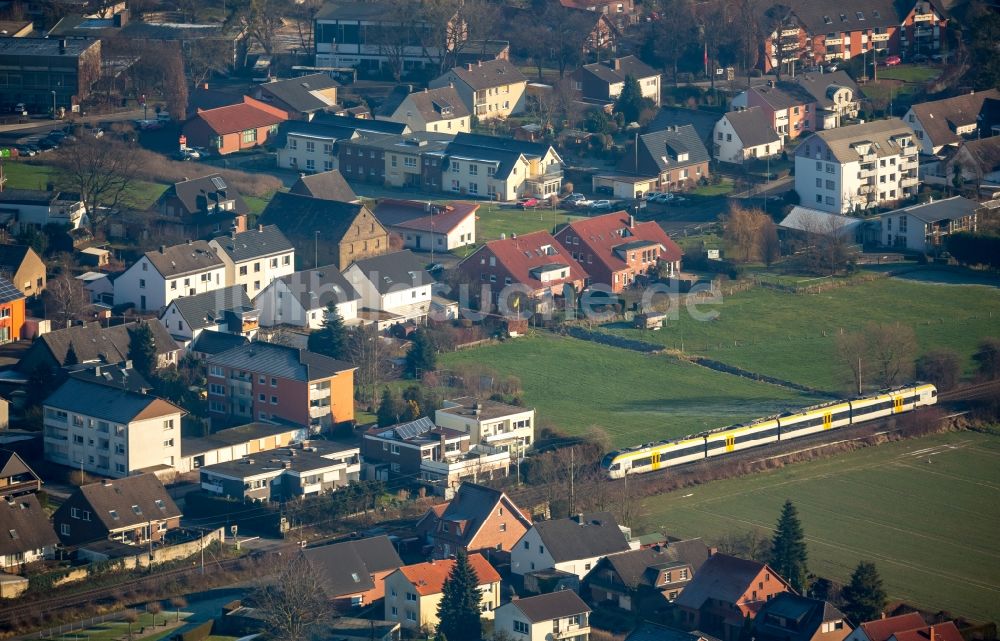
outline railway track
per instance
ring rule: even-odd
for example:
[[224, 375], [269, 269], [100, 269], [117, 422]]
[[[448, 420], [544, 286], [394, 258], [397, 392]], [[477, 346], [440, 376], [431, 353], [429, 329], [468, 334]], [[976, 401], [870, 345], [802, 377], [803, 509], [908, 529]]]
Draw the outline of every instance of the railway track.
[[939, 394], [938, 398], [940, 402], [971, 401], [979, 401], [1000, 398], [1000, 380], [995, 380], [959, 387]]

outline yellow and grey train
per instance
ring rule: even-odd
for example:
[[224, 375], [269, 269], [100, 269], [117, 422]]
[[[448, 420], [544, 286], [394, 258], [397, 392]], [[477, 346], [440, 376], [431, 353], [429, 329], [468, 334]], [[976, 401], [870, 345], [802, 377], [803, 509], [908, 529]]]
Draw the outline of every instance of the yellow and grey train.
[[933, 384], [917, 384], [851, 400], [837, 401], [807, 408], [801, 411], [714, 430], [703, 434], [611, 452], [604, 457], [601, 464], [604, 471], [610, 478], [621, 478], [628, 474], [644, 473], [775, 442], [783, 441], [905, 412], [937, 403], [937, 390]]

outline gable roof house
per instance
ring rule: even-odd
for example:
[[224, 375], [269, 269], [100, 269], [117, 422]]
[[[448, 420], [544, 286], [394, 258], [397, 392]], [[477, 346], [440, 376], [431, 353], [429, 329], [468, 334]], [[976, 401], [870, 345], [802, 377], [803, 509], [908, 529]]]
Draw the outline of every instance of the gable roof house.
[[5, 531], [6, 535], [0, 537], [0, 570], [11, 573], [20, 572], [26, 565], [46, 559], [53, 558], [56, 545], [60, 542], [47, 515], [34, 493], [20, 496], [7, 496], [6, 500], [0, 501], [0, 532]]
[[169, 333], [160, 323], [143, 321], [105, 327], [97, 322], [74, 326], [45, 333], [36, 338], [18, 364], [19, 371], [29, 374], [42, 366], [54, 372], [65, 365], [70, 348], [74, 352], [78, 363], [119, 364], [129, 360], [131, 333], [141, 322], [146, 322], [153, 333], [158, 368], [165, 367], [178, 361], [180, 349]]
[[434, 280], [425, 268], [426, 262], [407, 249], [396, 252], [354, 261], [344, 272], [344, 276], [361, 297], [361, 309], [358, 316], [367, 322], [376, 322], [381, 329], [393, 324], [411, 321], [421, 322], [426, 319], [430, 311]]
[[208, 243], [216, 249], [226, 268], [226, 283], [230, 285], [241, 286], [252, 299], [265, 287], [275, 279], [293, 273], [294, 269], [295, 248], [276, 225], [260, 225], [254, 230], [239, 232], [233, 232], [228, 236], [216, 237]]
[[438, 205], [425, 202], [382, 199], [377, 204], [374, 214], [379, 220], [402, 239], [404, 248], [419, 251], [431, 251], [446, 252], [460, 247], [475, 245], [475, 228], [476, 214], [479, 208], [477, 203], [455, 201], [451, 203]]
[[739, 164], [758, 159], [778, 156], [783, 148], [783, 138], [774, 131], [769, 120], [759, 107], [748, 107], [726, 113], [716, 124], [714, 129], [713, 158], [722, 162]]
[[14, 497], [38, 491], [41, 487], [40, 477], [26, 464], [19, 454], [10, 450], [0, 449], [0, 498]]
[[353, 180], [382, 185], [413, 188], [425, 192], [437, 192], [441, 187], [441, 155], [453, 138], [453, 134], [419, 131], [411, 134], [403, 135], [383, 133], [362, 133], [352, 139], [342, 141], [338, 146], [338, 164], [345, 175]]
[[502, 201], [514, 200], [523, 196], [546, 198], [560, 193], [563, 175], [563, 160], [551, 145], [478, 134], [459, 133], [447, 146], [441, 166], [441, 190], [450, 192], [483, 196]]
[[238, 285], [196, 295], [181, 297], [171, 302], [159, 317], [159, 321], [170, 333], [177, 343], [186, 346], [199, 337], [203, 331], [208, 330], [225, 332], [253, 338], [259, 325], [259, 314], [252, 304], [244, 289]]
[[669, 602], [673, 602], [712, 553], [700, 538], [658, 544], [608, 555], [599, 561], [584, 579], [593, 603], [609, 602], [626, 611], [647, 612], [662, 608]]
[[632, 175], [656, 177], [658, 186], [662, 191], [680, 191], [692, 188], [699, 180], [708, 178], [710, 157], [708, 151], [692, 125], [680, 125], [639, 135], [637, 143], [633, 143], [620, 160], [618, 166], [618, 170]]
[[575, 89], [581, 92], [581, 98], [599, 101], [603, 103], [613, 103], [622, 92], [626, 78], [631, 77], [638, 81], [642, 96], [650, 100], [656, 106], [660, 105], [661, 77], [659, 73], [634, 56], [630, 55], [601, 62], [583, 65], [572, 74]]
[[670, 238], [659, 224], [653, 221], [637, 222], [633, 216], [621, 211], [575, 221], [560, 229], [554, 237], [562, 246], [587, 272], [590, 277], [589, 284], [599, 283], [608, 286], [616, 293], [624, 290], [639, 278], [656, 274], [660, 263], [666, 263], [671, 275], [679, 275], [682, 252], [679, 246]]
[[509, 558], [509, 554], [517, 542], [532, 525], [532, 521], [503, 491], [464, 481], [439, 516], [433, 507], [424, 518], [429, 543], [433, 548], [433, 558], [448, 558], [461, 549], [469, 553], [479, 552], [495, 563], [501, 563]]
[[173, 183], [158, 199], [156, 207], [161, 218], [158, 222], [161, 226], [173, 229], [175, 233], [184, 238], [202, 238], [232, 231], [242, 231], [246, 229], [246, 217], [250, 209], [239, 192], [218, 173]]
[[720, 113], [674, 106], [662, 106], [654, 118], [647, 126], [647, 131], [659, 131], [673, 127], [691, 125], [695, 130], [699, 138], [707, 149], [711, 148], [714, 135], [714, 128], [720, 117]]
[[903, 119], [914, 131], [920, 146], [920, 153], [926, 155], [938, 155], [945, 147], [956, 146], [963, 141], [994, 135], [993, 127], [1000, 125], [1000, 89], [991, 89], [985, 91], [973, 92], [944, 99], [919, 103], [910, 107]]
[[72, 229], [78, 229], [89, 224], [84, 205], [78, 194], [66, 192], [26, 189], [5, 188], [0, 194], [0, 222], [10, 224], [14, 231], [20, 231], [29, 228], [40, 230], [46, 225], [51, 223], [68, 226]]
[[358, 203], [358, 197], [338, 169], [312, 174], [301, 174], [298, 180], [290, 187], [289, 192], [297, 195], [306, 196], [319, 199], [337, 201], [347, 203]]
[[412, 132], [422, 131], [448, 133], [471, 132], [471, 111], [452, 84], [445, 86], [430, 88], [411, 93], [408, 86], [396, 87], [408, 92], [398, 101], [394, 100], [375, 113], [376, 118], [405, 123]]
[[845, 119], [857, 119], [863, 92], [846, 71], [839, 69], [835, 71], [819, 73], [813, 72], [798, 74], [787, 81], [796, 84], [813, 97], [816, 111], [814, 118], [817, 130], [833, 129], [842, 125]]
[[46, 265], [39, 256], [31, 247], [24, 245], [13, 245], [1, 244], [0, 249], [0, 276], [9, 280], [26, 297], [38, 295], [46, 288]]
[[317, 113], [311, 121], [289, 121], [279, 126], [279, 133], [273, 145], [278, 148], [277, 159], [279, 167], [311, 172], [339, 169], [337, 149], [337, 143], [353, 139], [366, 134], [381, 134], [402, 135], [410, 133], [409, 127], [402, 123], [390, 121]]
[[501, 631], [514, 638], [525, 638], [529, 641], [551, 641], [555, 639], [588, 639], [590, 631], [589, 619], [591, 610], [583, 600], [572, 590], [563, 590], [511, 601], [498, 608], [495, 614], [494, 630]]
[[99, 539], [106, 539], [134, 545], [161, 541], [169, 530], [179, 527], [182, 514], [158, 478], [153, 474], [142, 474], [123, 478], [95, 482], [78, 487], [53, 515], [53, 523], [63, 545], [76, 546], [91, 543]]
[[324, 111], [337, 105], [337, 94], [340, 84], [327, 73], [315, 73], [288, 79], [278, 80], [259, 85], [253, 88], [252, 93], [253, 98], [283, 110], [289, 120], [311, 120], [316, 112]]
[[388, 232], [365, 205], [327, 200], [283, 192], [277, 192], [259, 217], [259, 224], [277, 226], [292, 244], [305, 250], [298, 253], [299, 269], [332, 264], [342, 271], [346, 269], [356, 260], [377, 256], [389, 251], [389, 241]]
[[159, 311], [179, 296], [190, 296], [222, 288], [227, 285], [225, 263], [219, 256], [216, 249], [203, 240], [198, 240], [167, 247], [161, 245], [159, 249], [146, 252], [139, 260], [118, 276], [114, 282], [114, 299], [116, 306], [130, 303], [142, 311]]
[[313, 330], [322, 328], [326, 319], [328, 305], [333, 304], [346, 325], [353, 325], [357, 323], [358, 304], [361, 296], [334, 265], [297, 272], [275, 280], [254, 298], [254, 304], [260, 312], [260, 321], [263, 326], [289, 325]]
[[734, 641], [738, 639], [746, 617], [753, 619], [763, 605], [777, 594], [791, 590], [790, 586], [767, 565], [722, 554], [714, 554], [704, 563], [674, 602], [678, 609], [681, 624], [690, 629], [703, 630], [716, 636], [723, 641]]
[[1000, 190], [1000, 134], [991, 137], [978, 140], [963, 141], [941, 161], [937, 163], [938, 180], [933, 180], [930, 171], [924, 171], [925, 167], [921, 167], [921, 172], [924, 182], [953, 185], [956, 174], [961, 175], [964, 187], [976, 195], [987, 196]]
[[888, 641], [960, 641], [964, 638], [961, 632], [953, 621], [947, 621], [915, 629], [895, 632]]
[[631, 533], [627, 527], [620, 526], [610, 513], [579, 514], [574, 517], [537, 522], [524, 534], [511, 551], [511, 572], [522, 575], [538, 570], [555, 569], [571, 573], [582, 579], [592, 570], [599, 560], [608, 555], [638, 548], [638, 543], [630, 544]]
[[946, 246], [948, 235], [961, 232], [975, 232], [977, 228], [979, 203], [958, 195], [950, 198], [935, 200], [890, 211], [878, 216], [881, 227], [880, 241], [883, 246], [929, 254], [935, 254], [943, 250]]
[[524, 112], [527, 79], [513, 63], [506, 59], [480, 61], [463, 66], [455, 67], [427, 84], [431, 88], [453, 87], [464, 104], [467, 111], [471, 112], [478, 120], [501, 119]]
[[754, 619], [753, 626], [753, 637], [761, 641], [842, 641], [852, 628], [844, 614], [827, 601], [814, 599], [789, 592], [785, 592], [776, 595], [764, 604]]
[[757, 107], [761, 109], [773, 130], [783, 138], [794, 139], [806, 132], [812, 132], [821, 129], [817, 123], [816, 100], [814, 96], [798, 84], [790, 82], [779, 82], [769, 81], [767, 85], [753, 87], [733, 97], [732, 108], [744, 108]]
[[195, 116], [185, 122], [182, 126], [182, 132], [187, 138], [189, 145], [209, 148], [222, 155], [254, 148], [268, 143], [269, 139], [277, 133], [279, 124], [287, 120], [288, 116], [284, 110], [249, 97], [245, 95], [242, 103], [198, 111]]
[[308, 548], [302, 551], [303, 556], [314, 570], [319, 573], [325, 596], [336, 607], [361, 607], [370, 605], [384, 597], [384, 578], [404, 564], [388, 536], [382, 535], [367, 538]]
[[[403, 566], [385, 577], [384, 620], [397, 621], [405, 628], [415, 630], [436, 628], [440, 622], [438, 616], [438, 607], [443, 596], [443, 586], [456, 564], [455, 559], [443, 559]], [[482, 618], [492, 619], [496, 608], [500, 605], [500, 576], [494, 568], [480, 553], [470, 554], [468, 560], [478, 580], [476, 587], [481, 593]]]
[[859, 623], [850, 634], [845, 637], [845, 641], [887, 641], [897, 633], [909, 630], [915, 630], [927, 628], [927, 624], [918, 612], [910, 612], [902, 615], [881, 618], [866, 622]]

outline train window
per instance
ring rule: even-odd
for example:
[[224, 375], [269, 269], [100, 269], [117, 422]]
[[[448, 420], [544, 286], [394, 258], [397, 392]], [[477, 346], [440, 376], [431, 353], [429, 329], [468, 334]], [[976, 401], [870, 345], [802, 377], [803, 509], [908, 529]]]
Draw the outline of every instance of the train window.
[[645, 457], [643, 458], [634, 460], [632, 464], [632, 468], [639, 467], [643, 467], [652, 464], [652, 457]]
[[610, 470], [612, 471], [616, 471], [620, 469], [621, 467], [620, 463], [615, 463], [610, 466]]
[[937, 390], [935, 389], [933, 390], [931, 390], [931, 395], [932, 397], [936, 397], [937, 395]]

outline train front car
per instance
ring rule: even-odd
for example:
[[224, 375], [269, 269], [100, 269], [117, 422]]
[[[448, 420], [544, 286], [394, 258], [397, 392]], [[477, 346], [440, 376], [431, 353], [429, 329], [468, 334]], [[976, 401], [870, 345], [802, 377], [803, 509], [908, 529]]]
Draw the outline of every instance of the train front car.
[[609, 477], [613, 479], [621, 478], [626, 474], [621, 459], [621, 453], [617, 451], [613, 451], [605, 456], [601, 462], [601, 467], [607, 475]]
[[917, 384], [914, 390], [915, 394], [917, 397], [916, 406], [923, 406], [932, 405], [937, 403], [937, 390], [935, 386], [931, 384]]

